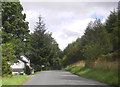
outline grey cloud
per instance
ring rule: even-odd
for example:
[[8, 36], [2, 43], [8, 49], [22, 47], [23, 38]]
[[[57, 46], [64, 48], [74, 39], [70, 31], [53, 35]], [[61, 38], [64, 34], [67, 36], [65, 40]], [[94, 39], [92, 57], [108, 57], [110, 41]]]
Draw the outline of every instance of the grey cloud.
[[61, 3], [55, 2], [24, 2], [22, 3], [25, 11], [29, 10], [39, 12], [39, 14], [44, 14], [41, 16], [47, 15], [45, 16], [47, 21], [50, 25], [55, 25], [53, 24], [59, 25], [62, 23], [59, 20], [62, 14], [66, 13], [70, 13], [72, 12], [74, 16], [74, 18], [81, 19], [86, 17], [86, 18], [93, 14], [93, 10], [95, 12], [96, 10], [100, 11], [98, 10], [104, 10], [105, 12], [109, 12], [109, 10], [117, 7], [117, 2], [86, 2], [88, 3], [84, 2], [60, 2]]
[[[118, 2], [59, 2], [61, 3], [55, 2], [22, 2], [23, 6], [24, 4], [24, 9], [38, 9], [42, 8], [47, 9], [52, 9], [53, 11], [53, 8], [55, 12], [55, 10], [58, 11], [71, 11], [75, 10], [73, 11], [80, 10], [77, 8], [82, 8], [86, 7], [87, 8], [96, 7], [100, 7], [107, 8], [105, 7], [109, 8], [112, 7], [116, 7], [117, 3]], [[86, 10], [88, 9], [84, 9], [82, 10]]]
[[62, 33], [63, 32], [59, 37], [62, 39], [67, 39], [73, 37], [79, 37], [80, 35], [80, 33], [72, 31], [66, 29], [62, 29]]
[[66, 33], [65, 34], [69, 37], [75, 36], [79, 36], [79, 33], [77, 32], [72, 31], [64, 29], [66, 30], [62, 31]]
[[[79, 2], [58, 2], [60, 3], [56, 2], [22, 2], [23, 7], [25, 12], [30, 11], [31, 9], [32, 13], [33, 14], [34, 14], [32, 18], [30, 20], [28, 17], [29, 21], [30, 30], [32, 30], [33, 32], [34, 28], [35, 22], [38, 21], [37, 17], [40, 13], [41, 15], [44, 19], [44, 21], [48, 30], [49, 31], [53, 33], [56, 32], [54, 33], [59, 33], [59, 32], [61, 33], [59, 37], [59, 40], [60, 38], [62, 42], [62, 39], [66, 40], [66, 42], [68, 38], [78, 37], [82, 35], [83, 33], [83, 31], [77, 32], [73, 30], [72, 31], [67, 29], [63, 29], [64, 27], [62, 26], [67, 25], [68, 25], [72, 23], [72, 21], [81, 20], [88, 18], [93, 14], [99, 12], [97, 13], [104, 16], [104, 17], [108, 16], [108, 15], [110, 11], [111, 10], [112, 10], [117, 7], [117, 2], [81, 2], [83, 3]], [[27, 14], [27, 18], [28, 16], [30, 14]], [[54, 37], [55, 39], [57, 38], [55, 37]]]

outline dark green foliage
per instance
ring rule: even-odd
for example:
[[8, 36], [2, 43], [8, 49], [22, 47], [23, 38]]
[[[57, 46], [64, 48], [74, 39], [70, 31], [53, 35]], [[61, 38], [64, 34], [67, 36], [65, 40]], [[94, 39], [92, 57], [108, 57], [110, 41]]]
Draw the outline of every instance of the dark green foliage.
[[120, 44], [119, 46], [120, 42], [120, 0], [118, 3], [118, 7], [117, 11], [118, 15], [118, 24], [117, 22], [118, 26], [117, 28], [118, 30], [118, 34], [117, 32], [118, 36], [118, 45], [117, 43], [118, 47], [118, 51], [120, 48]]
[[[85, 58], [92, 60], [98, 59], [96, 58], [102, 54], [106, 54], [109, 53], [112, 49], [112, 45], [111, 45], [109, 36], [105, 29], [105, 27], [100, 23], [101, 22], [96, 20], [93, 24], [93, 26], [92, 24], [88, 25], [88, 28], [87, 28], [84, 36], [86, 37], [82, 40], [85, 40], [86, 42], [86, 43], [83, 49], [82, 48], [82, 52]], [[92, 26], [92, 28], [90, 27]]]
[[26, 65], [24, 70], [25, 74], [30, 75], [31, 73], [31, 68], [30, 70], [29, 66]]
[[6, 44], [2, 44], [2, 75], [6, 74], [10, 74], [11, 72], [10, 68], [10, 64], [8, 64], [8, 61], [12, 63], [14, 62], [12, 61], [16, 58], [15, 53], [14, 49], [13, 51], [14, 45], [13, 43], [12, 43], [4, 43]]
[[10, 41], [13, 42], [14, 46], [14, 48], [15, 54], [17, 59], [19, 59], [21, 55], [23, 55], [26, 48], [25, 43], [19, 39], [14, 39], [14, 38]]
[[6, 58], [2, 58], [2, 75], [9, 74], [11, 74], [12, 70], [11, 72], [10, 65], [7, 63]]
[[[13, 62], [17, 62], [17, 60], [21, 57], [19, 56], [25, 54], [24, 51], [27, 47], [25, 41], [24, 43], [25, 38], [27, 40], [29, 40], [29, 33], [28, 26], [28, 22], [25, 21], [26, 15], [24, 14], [22, 14], [23, 8], [21, 4], [19, 3], [21, 2], [2, 2], [2, 8], [0, 8], [0, 21], [2, 17], [2, 28], [0, 25], [0, 27], [2, 31], [2, 61], [3, 59], [2, 68], [3, 74], [10, 74], [11, 70], [10, 72], [10, 64], [8, 64], [9, 61], [12, 65]], [[1, 14], [2, 11], [2, 16]], [[1, 2], [0, 4], [1, 6]]]
[[116, 51], [120, 49], [119, 45], [120, 43], [120, 22], [119, 13], [120, 15], [119, 5], [118, 8], [117, 13], [115, 10], [112, 12], [111, 13], [106, 21], [106, 22], [105, 26], [108, 33], [109, 33], [109, 37], [111, 38], [111, 42], [113, 45], [113, 51]]
[[106, 26], [105, 26], [107, 31], [109, 32], [107, 33], [112, 33], [114, 29], [114, 27], [118, 26], [117, 25], [116, 21], [117, 23], [117, 16], [118, 16], [116, 11], [115, 10], [112, 12], [111, 13], [106, 21]]
[[58, 45], [54, 39], [52, 38], [51, 33], [47, 33], [45, 28], [45, 24], [43, 22], [41, 17], [39, 17], [39, 21], [36, 24], [34, 33], [31, 34], [30, 39], [30, 46], [31, 44], [30, 50], [30, 54], [28, 55], [30, 59], [32, 64], [36, 71], [42, 70], [41, 69], [42, 67], [40, 66], [44, 65], [45, 67], [45, 69], [57, 69], [57, 67], [60, 67], [60, 62], [59, 55], [58, 55], [60, 51], [60, 48], [59, 50]]
[[3, 29], [2, 27], [3, 37], [3, 43], [5, 43], [11, 40], [12, 38], [24, 40], [24, 37], [25, 39], [29, 31], [28, 28], [28, 22], [25, 21], [26, 15], [24, 14], [22, 14], [23, 8], [20, 3], [21, 2], [3, 2], [2, 5], [2, 25]]
[[4, 43], [6, 44], [2, 44], [2, 57], [6, 59], [5, 60], [12, 62], [14, 62], [12, 61], [16, 58], [14, 49], [13, 49], [15, 45], [12, 43]]
[[[66, 64], [70, 64], [75, 62], [79, 60], [81, 56], [78, 46], [78, 42], [74, 42], [68, 45], [68, 46], [64, 51], [63, 64], [63, 66], [66, 66]], [[79, 55], [79, 56], [78, 57], [78, 55]]]

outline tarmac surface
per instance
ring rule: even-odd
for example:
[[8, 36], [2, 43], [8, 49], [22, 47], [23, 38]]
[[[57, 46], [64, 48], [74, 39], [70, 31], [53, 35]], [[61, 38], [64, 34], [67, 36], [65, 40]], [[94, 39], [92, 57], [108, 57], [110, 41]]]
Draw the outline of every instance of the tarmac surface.
[[[84, 78], [77, 75], [75, 75], [70, 72], [66, 71], [57, 70], [55, 71], [44, 71], [37, 74], [31, 76], [31, 77], [28, 81], [21, 85], [26, 86], [28, 85], [28, 87], [32, 87], [36, 86], [41, 87], [111, 87], [113, 86], [109, 86], [106, 84], [96, 81]], [[31, 85], [33, 86], [30, 86]]]

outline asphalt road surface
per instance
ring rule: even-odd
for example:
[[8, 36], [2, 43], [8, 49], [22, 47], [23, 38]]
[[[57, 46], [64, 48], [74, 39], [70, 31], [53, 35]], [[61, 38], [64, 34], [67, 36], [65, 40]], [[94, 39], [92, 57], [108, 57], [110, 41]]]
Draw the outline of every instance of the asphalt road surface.
[[[94, 87], [92, 86], [97, 87], [112, 87], [110, 86], [109, 86], [106, 84], [92, 80], [88, 79], [78, 76], [66, 71], [45, 71], [41, 72], [39, 74], [33, 75], [31, 77], [28, 81], [23, 84], [24, 85], [29, 85], [29, 86], [30, 87], [30, 85], [34, 85], [33, 87], [39, 85], [39, 86], [42, 85], [41, 87], [45, 85], [47, 85], [47, 87], [52, 87], [54, 86], [53, 85], [57, 87], [59, 86], [60, 87]], [[52, 86], [50, 86], [51, 84]]]

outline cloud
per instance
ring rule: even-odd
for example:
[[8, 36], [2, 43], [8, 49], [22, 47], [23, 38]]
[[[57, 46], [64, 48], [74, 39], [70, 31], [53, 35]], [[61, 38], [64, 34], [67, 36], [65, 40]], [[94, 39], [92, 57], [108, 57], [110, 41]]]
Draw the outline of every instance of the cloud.
[[59, 46], [62, 50], [69, 44], [67, 43], [72, 43], [74, 41], [79, 37], [81, 37], [84, 33], [85, 30], [87, 26], [90, 21], [94, 21], [96, 19], [88, 18], [87, 19], [81, 20], [75, 20], [70, 23], [66, 24], [64, 24], [60, 27], [62, 28], [56, 31], [57, 32], [53, 32], [53, 36], [59, 44]]
[[46, 24], [47, 31], [53, 32], [52, 33], [52, 37], [55, 38], [55, 39], [59, 45], [60, 49], [62, 49], [62, 50], [70, 43], [74, 41], [79, 37], [81, 37], [84, 33], [85, 30], [87, 26], [90, 21], [94, 21], [96, 17], [101, 19], [102, 23], [106, 22], [105, 21], [105, 20], [110, 13], [110, 11], [117, 7], [117, 2], [59, 2], [61, 3], [55, 2], [22, 2], [22, 3], [24, 9], [24, 13], [26, 13], [27, 17], [26, 19], [29, 23], [29, 28], [32, 33], [34, 30], [34, 26], [35, 24], [38, 20], [38, 16], [41, 15], [45, 24]]

